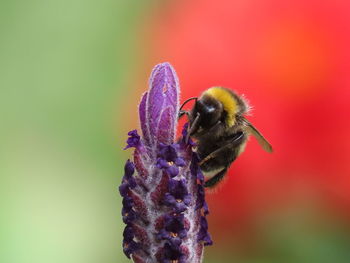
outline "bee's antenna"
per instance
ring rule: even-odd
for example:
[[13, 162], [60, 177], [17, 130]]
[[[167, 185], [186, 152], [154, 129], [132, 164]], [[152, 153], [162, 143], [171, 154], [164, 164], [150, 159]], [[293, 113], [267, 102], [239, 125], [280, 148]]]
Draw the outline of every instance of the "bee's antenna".
[[186, 104], [190, 101], [192, 100], [196, 100], [197, 102], [197, 97], [194, 97], [187, 99], [181, 106], [179, 110], [180, 112], [185, 105]]

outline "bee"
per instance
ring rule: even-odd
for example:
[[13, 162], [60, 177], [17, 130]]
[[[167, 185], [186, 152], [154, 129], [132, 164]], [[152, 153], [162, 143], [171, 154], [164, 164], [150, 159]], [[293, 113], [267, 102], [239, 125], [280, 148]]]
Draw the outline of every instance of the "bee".
[[[219, 183], [225, 176], [229, 167], [244, 150], [249, 136], [253, 135], [265, 151], [271, 153], [273, 150], [271, 145], [255, 127], [244, 117], [249, 111], [249, 106], [245, 99], [229, 89], [221, 87], [212, 87], [202, 93], [200, 97], [190, 98], [184, 102], [180, 108], [179, 115], [179, 119], [186, 114], [189, 121], [187, 137], [184, 139], [188, 141], [189, 137], [196, 139], [197, 144], [196, 151], [200, 158], [199, 166], [205, 175], [212, 174], [209, 179], [205, 181], [205, 187], [212, 187]], [[192, 100], [196, 101], [193, 107], [190, 111], [182, 110], [183, 106]]]

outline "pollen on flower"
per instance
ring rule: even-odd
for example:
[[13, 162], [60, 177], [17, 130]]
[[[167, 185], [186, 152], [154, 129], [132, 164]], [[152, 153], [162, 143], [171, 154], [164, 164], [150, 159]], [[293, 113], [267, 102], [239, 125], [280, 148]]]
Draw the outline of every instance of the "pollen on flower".
[[139, 135], [135, 129], [128, 133], [127, 145], [125, 149], [134, 148], [133, 160], [129, 160], [125, 163], [123, 180], [118, 190], [123, 199], [122, 217], [126, 225], [123, 235], [123, 251], [128, 258], [132, 258], [135, 263], [155, 262], [160, 263], [202, 263], [203, 246], [212, 243], [208, 231], [208, 225], [205, 217], [208, 213], [203, 184], [205, 179], [198, 166], [199, 159], [196, 153], [191, 150], [194, 144], [190, 137], [188, 141], [184, 139], [187, 134], [187, 125], [182, 132], [182, 139], [175, 143], [175, 137], [179, 106], [179, 86], [176, 73], [169, 63], [163, 63], [156, 66], [150, 77], [150, 89], [144, 93], [139, 106], [140, 124], [143, 135]]
[[173, 237], [177, 237], [179, 235], [176, 233], [172, 232], [169, 234]]

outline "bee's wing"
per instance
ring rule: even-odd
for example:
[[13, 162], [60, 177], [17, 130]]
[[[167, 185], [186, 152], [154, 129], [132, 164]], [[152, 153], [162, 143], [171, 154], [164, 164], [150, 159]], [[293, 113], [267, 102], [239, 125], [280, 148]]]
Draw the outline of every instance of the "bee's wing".
[[260, 145], [261, 145], [264, 150], [270, 153], [273, 152], [273, 149], [271, 145], [256, 128], [250, 123], [247, 119], [243, 118], [245, 129], [248, 133], [252, 134], [257, 140]]

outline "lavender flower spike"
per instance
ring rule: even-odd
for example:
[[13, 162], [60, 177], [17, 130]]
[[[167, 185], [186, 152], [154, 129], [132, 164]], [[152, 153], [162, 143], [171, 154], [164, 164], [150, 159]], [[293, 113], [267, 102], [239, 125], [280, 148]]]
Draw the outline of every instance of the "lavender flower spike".
[[[176, 131], [179, 105], [179, 85], [177, 76], [172, 66], [168, 63], [163, 63], [156, 66], [151, 74], [148, 91], [143, 95], [139, 108], [140, 124], [143, 136], [139, 136], [136, 130], [129, 132], [126, 148], [134, 148], [133, 161], [128, 160], [125, 165], [125, 172], [119, 190], [123, 200], [122, 216], [126, 226], [124, 231], [123, 250], [126, 256], [136, 263], [202, 263], [203, 247], [212, 244], [208, 231], [206, 216], [209, 212], [205, 201], [204, 178], [198, 166], [198, 158], [196, 153], [192, 152], [193, 142], [181, 139], [178, 143], [174, 143]], [[184, 139], [187, 133], [186, 124], [182, 134]]]

